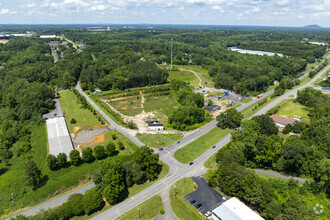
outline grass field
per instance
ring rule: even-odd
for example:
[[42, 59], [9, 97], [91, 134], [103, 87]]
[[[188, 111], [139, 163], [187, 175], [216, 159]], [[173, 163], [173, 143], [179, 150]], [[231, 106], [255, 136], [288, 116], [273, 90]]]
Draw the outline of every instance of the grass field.
[[204, 165], [206, 168], [210, 168], [211, 169], [215, 167], [216, 165], [216, 154], [213, 154], [212, 156], [207, 159], [204, 163]]
[[195, 87], [199, 86], [199, 80], [195, 75], [194, 73], [187, 71], [181, 71], [179, 70], [175, 71], [168, 71], [169, 75], [168, 81], [172, 81], [173, 79], [182, 81], [188, 83], [192, 86]]
[[210, 131], [194, 141], [180, 149], [174, 153], [174, 157], [180, 162], [186, 164], [192, 161], [198, 157], [214, 145], [228, 134], [229, 134], [231, 130], [230, 129], [226, 129], [226, 130], [216, 127]]
[[184, 137], [180, 134], [137, 134], [137, 136], [140, 140], [140, 141], [144, 143], [148, 146], [154, 148], [164, 148], [170, 146], [170, 145], [175, 143], [183, 138]]
[[[92, 114], [90, 110], [86, 109], [83, 109], [76, 96], [72, 91], [68, 91], [60, 94], [60, 99], [59, 99], [62, 109], [65, 113], [65, 117], [68, 127], [70, 133], [77, 133], [82, 130], [88, 128], [92, 128], [95, 126], [100, 126], [101, 128], [101, 124], [98, 120], [95, 115]], [[76, 124], [71, 124], [70, 122], [73, 117], [77, 122]]]
[[141, 103], [141, 97], [139, 96], [132, 96], [134, 97], [129, 97], [125, 99], [113, 101], [107, 102], [117, 110], [125, 115], [132, 116], [136, 115], [142, 112]]
[[194, 191], [195, 190], [194, 185], [194, 181], [190, 178], [184, 178], [172, 184], [170, 191], [170, 201], [173, 212], [176, 214], [179, 219], [184, 220], [207, 219], [200, 213], [199, 213], [197, 209], [191, 205], [188, 201], [184, 199], [184, 196]]
[[277, 104], [275, 107], [277, 106], [281, 106], [279, 110], [276, 114], [285, 116], [290, 117], [294, 117], [292, 116], [296, 115], [301, 117], [301, 121], [308, 123], [310, 120], [307, 114], [308, 114], [307, 107], [306, 107], [291, 99], [286, 99]]
[[[191, 70], [197, 73], [198, 75], [202, 80], [202, 85], [206, 87], [214, 87], [214, 83], [211, 76], [209, 76], [208, 71], [204, 69], [199, 66], [193, 65], [176, 65], [174, 66], [178, 69], [179, 68], [189, 70]], [[207, 84], [204, 83], [207, 82]]]
[[116, 219], [119, 220], [139, 220], [137, 219], [143, 220], [152, 219], [156, 216], [160, 214], [160, 210], [164, 210], [162, 200], [160, 195], [156, 195], [154, 196], [138, 206], [132, 209], [126, 213]]
[[[15, 160], [9, 170], [0, 176], [0, 216], [4, 213], [11, 213], [10, 209], [18, 209], [36, 204], [62, 193], [87, 182], [90, 181], [91, 174], [100, 166], [98, 161], [89, 164], [85, 163], [77, 167], [73, 166], [55, 171], [51, 171], [48, 167], [46, 158], [47, 154], [47, 137], [45, 124], [42, 124], [33, 128], [31, 136], [32, 149], [30, 154], [45, 177], [45, 180], [42, 185], [37, 190], [33, 190], [32, 187], [28, 186], [25, 181], [25, 173], [24, 168], [27, 154], [19, 157], [14, 156], [11, 160]], [[11, 199], [11, 193], [13, 193], [15, 204], [12, 204]]]

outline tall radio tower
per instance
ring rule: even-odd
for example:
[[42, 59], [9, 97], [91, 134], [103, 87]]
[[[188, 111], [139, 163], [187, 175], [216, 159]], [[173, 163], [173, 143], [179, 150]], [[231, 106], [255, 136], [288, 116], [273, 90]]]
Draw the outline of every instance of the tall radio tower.
[[171, 39], [171, 66], [170, 70], [172, 70], [172, 65], [173, 51], [173, 39]]

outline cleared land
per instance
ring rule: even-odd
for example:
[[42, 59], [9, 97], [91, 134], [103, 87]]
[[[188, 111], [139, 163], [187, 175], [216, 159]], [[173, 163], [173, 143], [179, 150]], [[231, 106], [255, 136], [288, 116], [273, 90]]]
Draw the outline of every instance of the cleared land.
[[173, 212], [182, 220], [207, 219], [201, 214], [201, 213], [184, 198], [184, 196], [194, 191], [195, 190], [194, 185], [194, 181], [190, 178], [184, 178], [172, 184], [170, 191], [170, 201]]
[[[178, 65], [174, 66], [178, 69], [180, 68], [188, 70], [191, 70], [197, 73], [200, 78], [201, 78], [202, 82], [201, 84], [206, 87], [214, 87], [214, 83], [211, 76], [208, 73], [208, 71], [199, 66], [193, 65]], [[205, 83], [206, 81], [207, 83], [207, 84]]]
[[142, 112], [143, 109], [141, 107], [141, 97], [139, 96], [132, 96], [134, 97], [130, 97], [123, 99], [107, 102], [108, 103], [120, 112], [125, 115], [132, 116], [136, 115]]
[[142, 219], [140, 220], [147, 219], [152, 219], [156, 216], [160, 214], [160, 210], [163, 210], [163, 205], [162, 200], [160, 195], [156, 195], [151, 198], [138, 206], [136, 208], [132, 209], [123, 215], [117, 218], [119, 220], [133, 220]]
[[187, 71], [181, 71], [177, 70], [179, 71], [169, 71], [169, 76], [168, 80], [170, 81], [175, 80], [179, 80], [188, 83], [192, 86], [195, 87], [199, 86], [199, 82], [200, 82], [198, 78], [196, 77], [194, 73]]
[[307, 114], [308, 114], [307, 108], [299, 103], [298, 102], [294, 102], [294, 100], [290, 99], [286, 99], [288, 100], [284, 100], [277, 104], [275, 107], [280, 106], [280, 108], [278, 112], [276, 114], [285, 116], [290, 117], [294, 117], [292, 116], [296, 115], [301, 117], [301, 121], [308, 123], [310, 120]]
[[154, 148], [162, 148], [170, 146], [170, 145], [175, 143], [183, 138], [184, 137], [180, 134], [137, 134], [137, 136], [140, 140], [140, 141], [144, 143], [148, 146]]
[[[70, 133], [78, 133], [78, 132], [88, 128], [93, 128], [102, 127], [102, 126], [99, 120], [87, 109], [83, 109], [76, 96], [72, 91], [68, 91], [60, 94], [60, 96], [61, 96], [59, 100], [64, 113], [65, 113], [65, 117], [69, 130]], [[72, 117], [76, 120], [75, 124], [70, 124]]]
[[186, 164], [192, 161], [201, 155], [210, 148], [214, 145], [220, 140], [228, 134], [229, 134], [231, 130], [229, 129], [224, 129], [226, 130], [216, 127], [210, 131], [194, 141], [180, 149], [174, 153], [174, 157], [179, 161]]

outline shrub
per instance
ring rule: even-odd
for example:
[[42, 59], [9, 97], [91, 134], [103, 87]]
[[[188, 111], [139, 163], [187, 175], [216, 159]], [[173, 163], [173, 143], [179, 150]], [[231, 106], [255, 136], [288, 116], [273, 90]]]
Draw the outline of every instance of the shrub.
[[84, 208], [85, 207], [81, 204], [84, 198], [84, 195], [80, 194], [72, 194], [68, 199], [66, 203], [65, 202], [66, 208], [70, 209], [72, 216], [77, 216], [85, 214]]
[[112, 139], [115, 140], [116, 140], [117, 137], [116, 134], [112, 134]]
[[297, 133], [301, 133], [303, 129], [302, 124], [303, 123], [297, 122], [292, 126], [292, 131], [297, 134]]
[[57, 160], [58, 166], [59, 168], [66, 167], [67, 163], [67, 155], [64, 153], [59, 153], [58, 157], [57, 155]]
[[70, 122], [72, 124], [76, 124], [77, 122], [73, 117]]
[[96, 145], [94, 149], [94, 155], [96, 159], [100, 160], [105, 158], [106, 157], [105, 150], [103, 145]]
[[87, 147], [83, 149], [82, 152], [82, 160], [88, 163], [93, 162], [94, 160], [93, 152], [92, 148], [88, 147]]
[[104, 204], [104, 202], [101, 196], [98, 192], [96, 187], [93, 188], [87, 191], [86, 192], [83, 198], [83, 207], [85, 211], [85, 213], [89, 215], [96, 211], [97, 211], [103, 208]]
[[80, 163], [81, 162], [80, 153], [79, 151], [74, 149], [74, 150], [71, 151], [69, 157], [70, 155], [70, 160], [73, 165], [78, 166]]
[[160, 210], [160, 214], [162, 214], [162, 216], [165, 212], [163, 208], [161, 209]]
[[120, 141], [119, 140], [118, 145], [119, 150], [124, 150], [125, 148], [124, 144]]
[[291, 124], [287, 124], [283, 130], [282, 132], [283, 134], [287, 134], [292, 131], [292, 127]]
[[48, 167], [52, 170], [56, 170], [57, 166], [57, 160], [55, 156], [51, 154], [50, 153], [47, 157], [47, 161]]

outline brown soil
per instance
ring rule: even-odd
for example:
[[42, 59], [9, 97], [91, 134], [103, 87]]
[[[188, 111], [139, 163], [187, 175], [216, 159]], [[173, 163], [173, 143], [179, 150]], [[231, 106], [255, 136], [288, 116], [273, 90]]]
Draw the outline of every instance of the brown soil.
[[[126, 101], [120, 101], [120, 103], [129, 103]], [[113, 101], [113, 100], [112, 99], [112, 101]]]
[[127, 109], [127, 107], [123, 107], [120, 109]]
[[100, 135], [95, 138], [97, 143], [104, 143], [105, 141], [105, 137], [104, 133]]
[[80, 128], [81, 127], [74, 127], [73, 133], [76, 133]]

